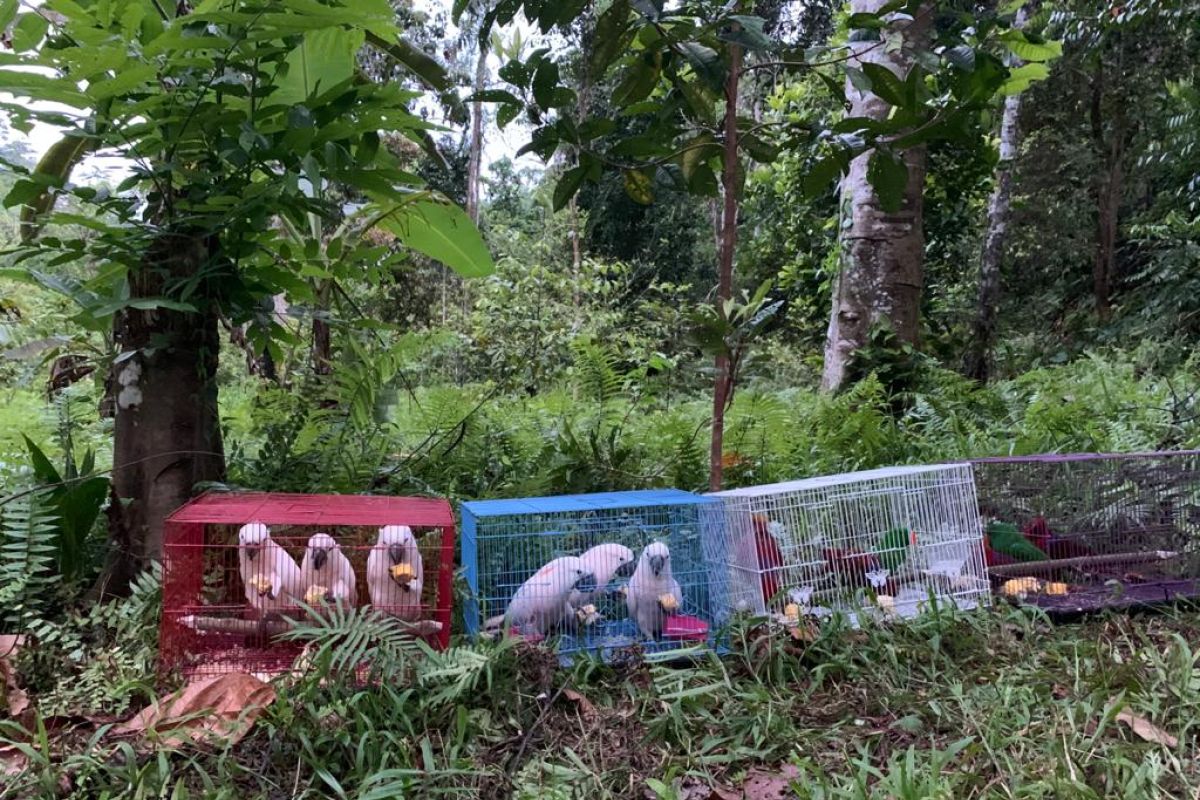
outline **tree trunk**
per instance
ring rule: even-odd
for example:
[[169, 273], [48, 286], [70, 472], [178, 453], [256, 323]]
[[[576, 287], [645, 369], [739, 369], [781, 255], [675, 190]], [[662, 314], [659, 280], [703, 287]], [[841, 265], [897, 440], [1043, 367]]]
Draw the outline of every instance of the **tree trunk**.
[[331, 328], [328, 320], [325, 315], [329, 313], [332, 290], [332, 283], [324, 280], [318, 288], [317, 299], [318, 314], [313, 317], [312, 326], [312, 367], [315, 374], [323, 376], [331, 374], [332, 347]]
[[[735, 45], [729, 45], [729, 70], [725, 86], [725, 105], [722, 180], [723, 204], [719, 234], [717, 303], [720, 315], [724, 316], [724, 303], [732, 296], [732, 276], [737, 237], [738, 187], [740, 166], [739, 159], [739, 138], [737, 126], [737, 110], [741, 49]], [[723, 481], [723, 450], [724, 418], [731, 386], [730, 360], [722, 353], [715, 359], [715, 373], [712, 430], [710, 453], [710, 491], [720, 491]]]
[[[467, 183], [466, 210], [472, 221], [478, 224], [480, 213], [480, 201], [481, 167], [484, 138], [484, 117], [482, 101], [473, 101], [471, 108], [471, 123]], [[476, 94], [485, 90], [487, 82], [487, 67], [488, 49], [486, 39], [480, 36], [478, 43], [474, 88]]]
[[[986, 383], [989, 377], [997, 324], [997, 316], [1001, 290], [1001, 268], [1007, 237], [1007, 227], [1010, 219], [1014, 164], [1020, 150], [1021, 134], [1019, 126], [1023, 94], [1013, 94], [1005, 99], [1001, 122], [999, 156], [995, 174], [995, 185], [989, 201], [986, 230], [980, 260], [976, 315], [964, 360], [964, 374], [982, 383]], [[1019, 9], [1013, 26], [1019, 30], [1024, 27], [1033, 4], [1032, 2]], [[1023, 62], [1013, 57], [1009, 62], [1010, 68], [1020, 67]]]
[[[876, 192], [866, 177], [871, 150], [854, 159], [842, 185], [842, 207], [850, 218], [841, 230], [841, 269], [834, 286], [831, 316], [827, 337], [822, 388], [828, 391], [838, 391], [847, 379], [847, 368], [854, 353], [866, 344], [871, 328], [882, 321], [889, 324], [901, 340], [915, 344], [918, 340], [920, 299], [923, 282], [923, 257], [924, 243], [922, 219], [925, 147], [915, 147], [901, 154], [909, 176], [900, 209], [892, 214], [883, 210]], [[882, 33], [902, 32], [904, 47], [893, 51], [870, 41], [851, 43], [857, 52], [851, 64], [871, 62], [884, 66], [904, 80], [912, 64], [911, 48], [925, 46], [930, 27], [931, 9], [923, 4], [913, 20], [890, 20]], [[859, 92], [847, 81], [846, 94], [853, 106], [846, 116], [886, 120], [892, 107], [872, 93]], [[874, 13], [885, 4], [884, 0], [852, 0], [851, 13]]]
[[[216, 305], [199, 299], [203, 304], [197, 314], [156, 308], [152, 310], [123, 309], [114, 320], [115, 341], [119, 354], [115, 369], [117, 388], [113, 467], [112, 500], [109, 510], [110, 548], [108, 562], [94, 590], [97, 595], [125, 593], [132, 577], [162, 555], [163, 521], [172, 511], [188, 500], [196, 483], [224, 478], [224, 455], [218, 417], [216, 377], [220, 339]], [[167, 284], [197, 273], [210, 259], [216, 245], [202, 236], [169, 233], [150, 249], [145, 268], [129, 278], [133, 298], [161, 297]]]

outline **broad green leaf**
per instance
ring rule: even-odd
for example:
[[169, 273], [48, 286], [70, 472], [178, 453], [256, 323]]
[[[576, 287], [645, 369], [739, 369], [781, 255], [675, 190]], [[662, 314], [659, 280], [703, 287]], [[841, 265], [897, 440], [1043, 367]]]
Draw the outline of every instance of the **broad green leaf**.
[[631, 10], [629, 0], [615, 0], [597, 20], [593, 40], [594, 44], [588, 59], [589, 69], [593, 77], [600, 77], [613, 61], [626, 47], [631, 34], [628, 28], [628, 23]]
[[18, 10], [19, 0], [0, 0], [0, 30], [6, 29], [12, 23], [16, 16]]
[[879, 198], [881, 208], [888, 212], [898, 211], [902, 204], [908, 179], [907, 168], [899, 158], [887, 151], [876, 149], [870, 156], [867, 172], [867, 178]]
[[478, 230], [467, 215], [456, 205], [431, 199], [407, 202], [388, 211], [376, 224], [399, 238], [406, 246], [442, 263], [464, 277], [481, 277], [490, 274], [494, 268], [491, 256]]
[[869, 77], [860, 69], [853, 67], [846, 67], [845, 70], [847, 77], [852, 87], [860, 92], [866, 93], [872, 91], [872, 83]]
[[1062, 43], [1058, 41], [1035, 41], [1022, 31], [1013, 29], [1004, 32], [998, 37], [1016, 57], [1027, 62], [1042, 62], [1055, 59], [1062, 56]]
[[818, 161], [808, 170], [803, 179], [803, 190], [805, 195], [810, 198], [816, 197], [827, 191], [832, 181], [840, 175], [841, 171], [839, 162], [831, 155]]
[[873, 63], [864, 63], [862, 69], [871, 80], [871, 91], [890, 105], [900, 107], [905, 107], [906, 94], [904, 82], [886, 67]]
[[364, 40], [364, 33], [360, 30], [347, 30], [339, 28], [325, 28], [306, 32], [301, 41], [288, 55], [285, 61], [287, 68], [286, 75], [276, 77], [276, 87], [271, 96], [271, 102], [287, 105], [303, 103], [353, 77], [356, 64], [356, 55]]
[[158, 71], [154, 65], [148, 64], [125, 67], [115, 77], [92, 82], [87, 89], [87, 95], [96, 100], [100, 100], [125, 94], [155, 79]]
[[731, 24], [719, 33], [718, 38], [724, 41], [737, 44], [750, 51], [765, 51], [773, 49], [774, 44], [764, 31], [765, 21], [762, 17], [746, 15], [732, 15], [728, 19]]
[[723, 87], [725, 79], [725, 67], [716, 51], [697, 42], [683, 42], [678, 46], [699, 77], [714, 91], [718, 91]]
[[555, 186], [553, 197], [553, 210], [557, 212], [567, 205], [571, 198], [576, 194], [587, 174], [589, 168], [585, 165], [580, 165], [568, 170], [560, 177]]
[[532, 86], [533, 96], [540, 107], [546, 109], [554, 106], [554, 90], [558, 87], [559, 77], [559, 69], [557, 64], [547, 58], [541, 62], [534, 75]]
[[646, 52], [636, 58], [613, 94], [613, 101], [618, 108], [628, 106], [646, 98], [657, 84], [662, 64], [662, 53], [657, 50]]
[[1011, 70], [1009, 77], [999, 89], [999, 93], [1006, 96], [1020, 93], [1025, 91], [1035, 82], [1048, 78], [1050, 73], [1049, 67], [1043, 63], [1029, 63]]
[[14, 51], [21, 53], [33, 50], [45, 37], [49, 27], [49, 21], [39, 13], [27, 13], [19, 16], [12, 32], [12, 47]]
[[57, 78], [38, 73], [10, 70], [0, 70], [0, 91], [7, 92], [19, 98], [27, 98], [34, 101], [58, 102], [77, 108], [88, 108], [91, 102], [70, 80]]
[[643, 170], [624, 170], [624, 188], [631, 199], [638, 203], [646, 205], [653, 203], [654, 199], [653, 182], [653, 174]]
[[60, 484], [62, 479], [59, 473], [41, 449], [27, 436], [27, 435], [22, 434], [29, 454], [35, 477], [42, 484]]
[[105, 317], [127, 308], [142, 310], [155, 310], [160, 308], [175, 311], [193, 313], [198, 310], [193, 304], [162, 298], [126, 298], [103, 303], [89, 310], [94, 317]]
[[506, 104], [499, 107], [497, 111], [497, 125], [500, 129], [504, 129], [521, 111], [524, 106], [516, 105]]

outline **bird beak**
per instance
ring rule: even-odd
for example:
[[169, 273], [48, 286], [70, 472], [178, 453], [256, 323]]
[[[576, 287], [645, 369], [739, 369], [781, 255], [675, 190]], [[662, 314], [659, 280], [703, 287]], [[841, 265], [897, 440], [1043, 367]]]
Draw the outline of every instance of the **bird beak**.
[[399, 564], [407, 561], [407, 547], [400, 544], [393, 544], [388, 547], [388, 553], [393, 564]]
[[248, 558], [252, 561], [256, 559], [260, 551], [260, 546], [254, 545], [247, 548], [247, 554]]
[[314, 569], [322, 569], [328, 558], [329, 552], [327, 548], [319, 548], [313, 551], [313, 558], [312, 560]]
[[665, 563], [665, 558], [662, 556], [656, 555], [650, 557], [649, 561], [653, 575], [657, 577], [660, 575]]
[[593, 573], [585, 573], [576, 581], [576, 588], [582, 592], [589, 592], [593, 591], [597, 588], [596, 579]]
[[632, 576], [636, 568], [636, 562], [631, 560], [622, 563], [614, 573], [615, 577], [628, 578]]

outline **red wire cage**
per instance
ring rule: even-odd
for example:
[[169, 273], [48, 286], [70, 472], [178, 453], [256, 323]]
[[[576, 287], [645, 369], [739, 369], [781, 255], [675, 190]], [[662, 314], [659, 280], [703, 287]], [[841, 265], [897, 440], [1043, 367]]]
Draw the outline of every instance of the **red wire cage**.
[[[451, 622], [455, 535], [454, 515], [447, 501], [439, 499], [375, 496], [256, 493], [207, 493], [178, 508], [165, 522], [163, 550], [163, 609], [160, 632], [160, 669], [165, 673], [176, 671], [189, 678], [238, 671], [273, 674], [289, 671], [303, 648], [297, 643], [279, 640], [263, 618], [303, 615], [303, 609], [270, 611], [250, 605], [239, 562], [239, 528], [254, 521], [268, 526], [270, 538], [301, 566], [311, 537], [320, 532], [332, 537], [354, 572], [354, 591], [348, 602], [361, 606], [370, 602], [372, 589], [367, 574], [367, 563], [383, 526], [402, 525], [410, 527], [424, 567], [419, 603], [406, 609], [405, 618], [417, 634], [438, 650], [448, 646]], [[324, 601], [305, 599], [310, 605]]]

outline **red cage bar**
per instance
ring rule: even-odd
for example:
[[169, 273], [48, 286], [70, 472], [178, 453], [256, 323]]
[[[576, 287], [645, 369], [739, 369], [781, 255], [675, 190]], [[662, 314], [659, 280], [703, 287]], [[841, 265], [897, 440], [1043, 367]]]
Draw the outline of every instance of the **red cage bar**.
[[440, 650], [448, 646], [451, 621], [455, 536], [455, 523], [451, 506], [443, 499], [346, 495], [307, 495], [264, 493], [207, 493], [178, 508], [165, 522], [163, 552], [163, 611], [160, 630], [160, 668], [163, 672], [178, 671], [188, 677], [238, 671], [273, 674], [289, 670], [301, 649], [298, 644], [276, 640], [260, 620], [275, 613], [251, 606], [239, 566], [239, 528], [254, 521], [268, 526], [271, 539], [301, 566], [310, 538], [320, 532], [332, 537], [354, 573], [354, 590], [348, 601], [357, 606], [370, 603], [373, 589], [367, 575], [367, 563], [383, 526], [409, 526], [424, 567], [420, 600], [405, 612], [418, 635]]

